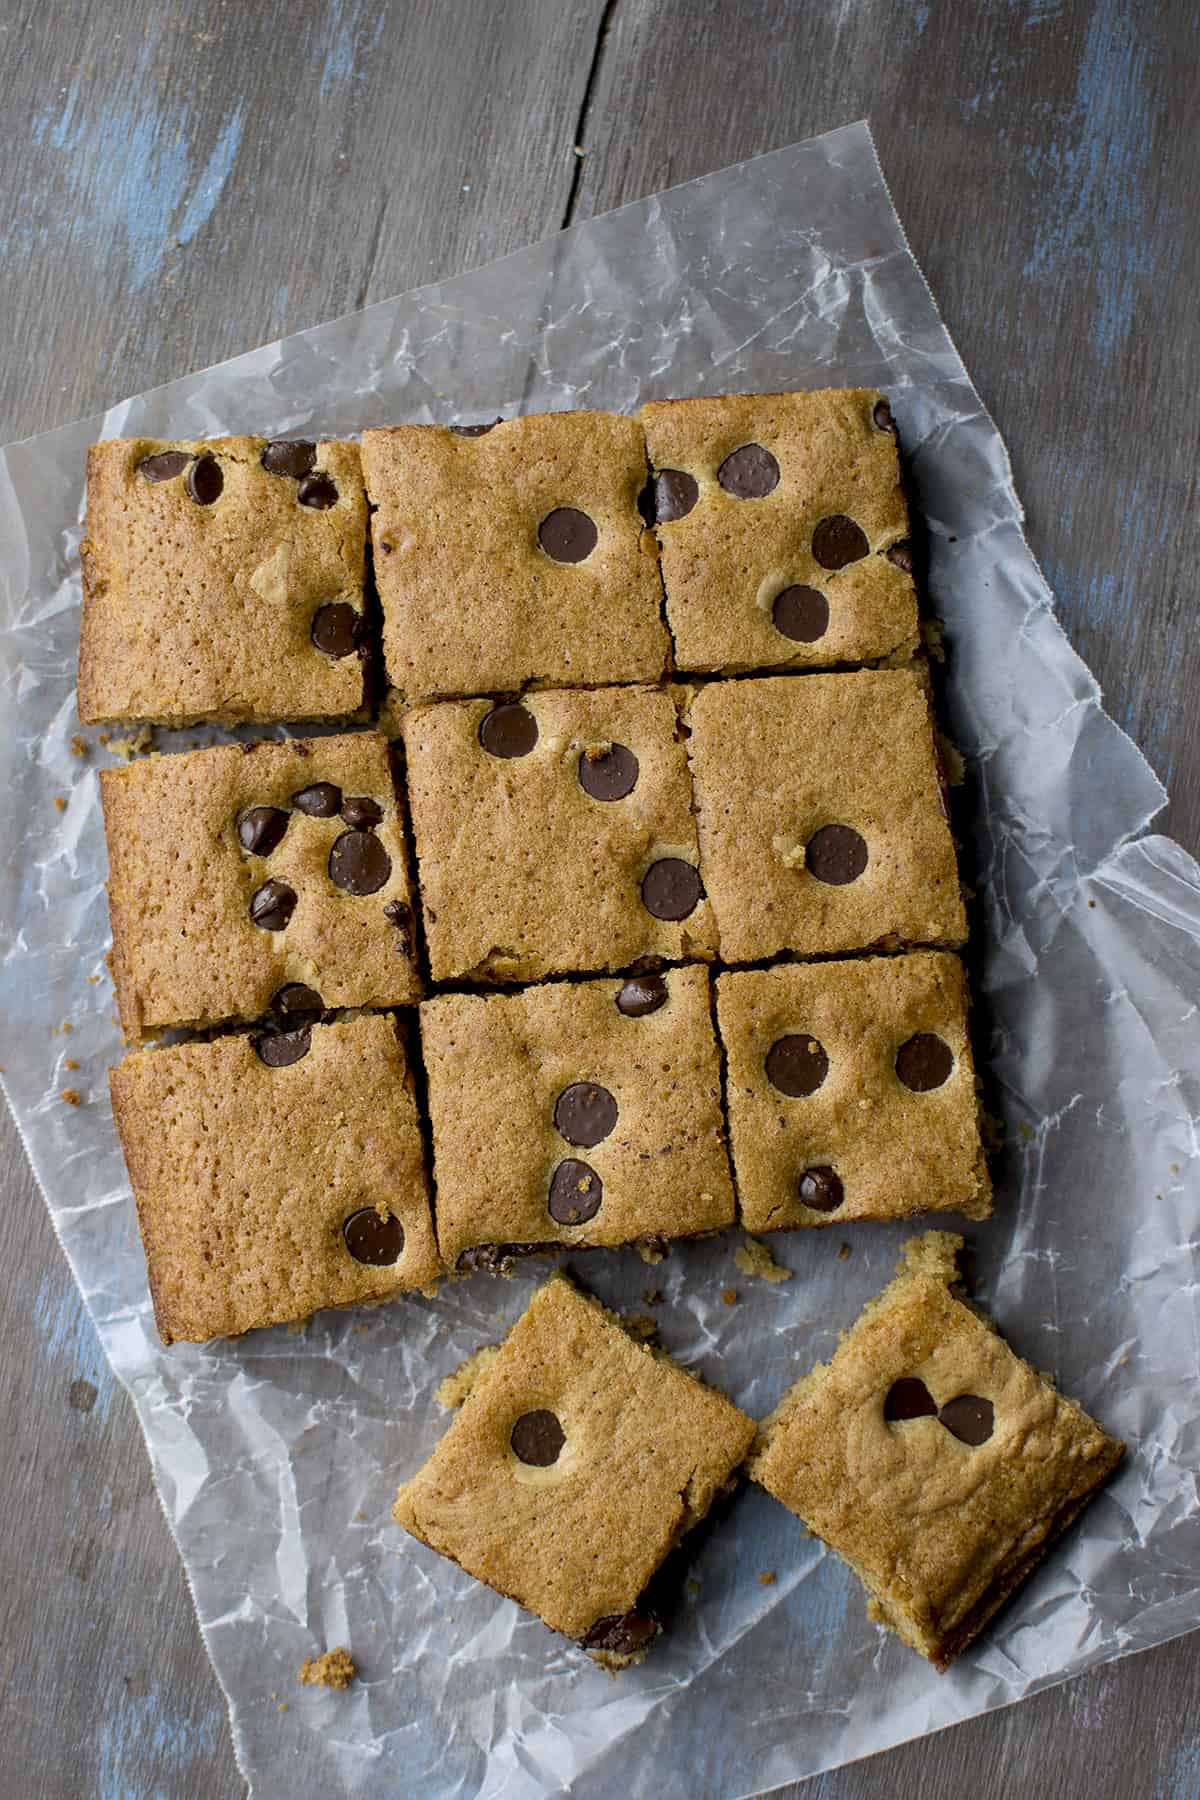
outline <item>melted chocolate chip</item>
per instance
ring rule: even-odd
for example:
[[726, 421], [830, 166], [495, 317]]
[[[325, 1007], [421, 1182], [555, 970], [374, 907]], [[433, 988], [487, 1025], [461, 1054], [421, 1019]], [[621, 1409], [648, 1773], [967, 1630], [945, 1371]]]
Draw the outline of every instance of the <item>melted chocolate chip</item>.
[[938, 1416], [941, 1423], [957, 1440], [976, 1448], [989, 1439], [994, 1429], [994, 1405], [989, 1399], [965, 1393], [941, 1406]]
[[574, 508], [564, 507], [553, 510], [538, 526], [538, 539], [542, 549], [557, 562], [574, 564], [585, 560], [595, 548], [598, 541], [598, 531], [594, 522], [586, 513]]
[[391, 859], [377, 835], [371, 830], [348, 830], [340, 835], [331, 849], [328, 867], [329, 876], [334, 885], [348, 894], [361, 897], [375, 893], [386, 884], [391, 872]]
[[341, 659], [355, 651], [358, 646], [362, 621], [360, 613], [349, 603], [333, 602], [322, 605], [314, 616], [311, 628], [311, 640], [317, 649], [334, 659]]
[[947, 1081], [954, 1068], [954, 1056], [948, 1045], [934, 1033], [918, 1033], [906, 1041], [897, 1052], [895, 1066], [898, 1079], [912, 1091], [922, 1093], [937, 1089]]
[[812, 553], [815, 560], [826, 570], [836, 571], [869, 554], [869, 542], [857, 523], [845, 515], [837, 514], [821, 519], [813, 532]]
[[580, 1641], [581, 1647], [587, 1650], [622, 1657], [633, 1656], [658, 1637], [660, 1626], [653, 1617], [630, 1611], [621, 1615], [613, 1615], [602, 1618], [591, 1627]]
[[342, 790], [333, 783], [323, 781], [312, 784], [293, 794], [292, 803], [300, 811], [308, 816], [321, 818], [336, 817], [340, 811], [342, 800]]
[[801, 1176], [798, 1191], [800, 1201], [809, 1208], [823, 1212], [832, 1212], [842, 1205], [844, 1197], [843, 1185], [835, 1170], [827, 1165], [818, 1165], [806, 1170]]
[[732, 452], [719, 467], [717, 477], [722, 488], [738, 499], [752, 499], [764, 497], [773, 491], [780, 479], [779, 465], [773, 454], [763, 446], [756, 443], [749, 443]]
[[551, 1217], [559, 1224], [572, 1226], [584, 1223], [593, 1218], [600, 1208], [603, 1192], [603, 1184], [598, 1174], [587, 1164], [577, 1159], [568, 1158], [561, 1162], [554, 1171], [549, 1191], [548, 1208]]
[[829, 885], [846, 885], [858, 879], [867, 867], [868, 851], [865, 840], [853, 828], [840, 824], [833, 824], [820, 828], [806, 845], [805, 866], [814, 878]]
[[275, 807], [261, 805], [248, 808], [240, 814], [237, 823], [237, 832], [240, 844], [247, 853], [265, 856], [271, 853], [283, 838], [289, 822], [289, 816], [287, 812]]
[[679, 921], [690, 915], [703, 896], [703, 889], [699, 873], [693, 865], [679, 858], [668, 857], [655, 862], [646, 872], [641, 885], [642, 903], [654, 917], [668, 921]]
[[261, 454], [261, 465], [269, 473], [298, 480], [311, 473], [315, 464], [316, 447], [314, 442], [303, 440], [272, 440], [266, 444]]
[[510, 1436], [510, 1446], [520, 1462], [533, 1467], [548, 1467], [556, 1462], [566, 1442], [565, 1434], [556, 1415], [549, 1410], [539, 1409], [521, 1415], [514, 1424]]
[[311, 1026], [305, 1025], [291, 1030], [264, 1033], [254, 1040], [254, 1047], [262, 1062], [269, 1067], [276, 1068], [288, 1066], [302, 1059], [308, 1052], [311, 1046]]
[[893, 1383], [886, 1396], [884, 1404], [884, 1417], [887, 1422], [899, 1422], [919, 1417], [936, 1416], [938, 1409], [924, 1383], [919, 1378], [903, 1377]]
[[159, 483], [173, 478], [180, 474], [192, 460], [191, 453], [180, 451], [164, 451], [147, 456], [137, 466], [137, 472], [150, 483]]
[[344, 1222], [342, 1230], [346, 1247], [350, 1255], [358, 1262], [374, 1266], [391, 1265], [398, 1261], [404, 1250], [405, 1234], [401, 1221], [393, 1215], [382, 1216], [374, 1207], [365, 1207], [350, 1215]]
[[913, 570], [913, 560], [912, 547], [909, 539], [899, 540], [889, 547], [885, 553], [886, 559], [906, 573], [911, 574]]
[[192, 463], [186, 476], [185, 487], [191, 499], [199, 505], [212, 505], [223, 491], [224, 479], [220, 465], [214, 457], [204, 453]]
[[782, 635], [793, 641], [808, 643], [818, 641], [827, 631], [830, 614], [829, 604], [824, 594], [810, 586], [799, 584], [784, 588], [774, 601], [772, 609], [772, 623]]
[[347, 797], [343, 800], [341, 808], [341, 817], [347, 825], [355, 829], [369, 829], [379, 824], [383, 817], [383, 809], [374, 799], [364, 796], [359, 797]]
[[599, 801], [617, 801], [631, 793], [638, 779], [639, 765], [637, 756], [625, 745], [614, 743], [607, 752], [594, 756], [586, 750], [580, 754], [578, 765], [578, 779], [581, 786], [589, 796]]
[[286, 928], [298, 900], [295, 891], [285, 883], [272, 878], [258, 889], [251, 898], [249, 910], [252, 921], [262, 929], [277, 931]]
[[276, 992], [271, 1001], [271, 1010], [289, 1019], [318, 1017], [324, 1009], [322, 998], [313, 988], [301, 983], [289, 983]]
[[653, 480], [653, 512], [655, 523], [673, 522], [686, 516], [696, 506], [699, 496], [699, 486], [694, 477], [685, 471], [668, 469], [657, 472]]
[[474, 1246], [460, 1253], [456, 1263], [457, 1270], [463, 1273], [481, 1272], [491, 1274], [507, 1273], [516, 1259], [534, 1255], [545, 1254], [560, 1250], [563, 1246], [555, 1241], [534, 1243], [496, 1243]]
[[896, 426], [889, 402], [886, 398], [880, 398], [875, 404], [872, 416], [876, 429], [896, 435]]
[[666, 1002], [668, 995], [666, 983], [659, 974], [651, 973], [626, 979], [616, 997], [616, 1004], [619, 1011], [627, 1017], [639, 1018], [655, 1012]]
[[609, 1090], [597, 1084], [582, 1082], [571, 1084], [560, 1093], [554, 1107], [554, 1122], [556, 1130], [571, 1144], [578, 1147], [593, 1147], [609, 1136], [616, 1125], [618, 1117], [617, 1103]]
[[777, 1090], [792, 1097], [806, 1097], [817, 1091], [825, 1080], [828, 1070], [828, 1057], [822, 1045], [808, 1033], [786, 1035], [775, 1042], [765, 1058], [765, 1069], [768, 1079]]
[[493, 430], [495, 426], [503, 421], [498, 416], [495, 420], [468, 424], [453, 424], [448, 428], [457, 435], [469, 438], [479, 437]]
[[331, 508], [338, 500], [338, 491], [334, 482], [328, 475], [317, 473], [305, 477], [300, 483], [297, 493], [297, 501], [306, 507], [321, 510]]
[[482, 746], [488, 753], [499, 758], [510, 759], [521, 757], [530, 753], [538, 742], [538, 726], [534, 715], [518, 701], [499, 705], [486, 715], [479, 728], [479, 739]]

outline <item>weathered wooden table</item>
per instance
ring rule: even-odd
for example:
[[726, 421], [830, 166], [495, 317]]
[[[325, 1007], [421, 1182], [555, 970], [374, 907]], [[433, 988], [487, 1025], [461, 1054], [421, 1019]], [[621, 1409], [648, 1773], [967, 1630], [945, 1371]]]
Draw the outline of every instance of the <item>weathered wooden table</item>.
[[[484, 261], [631, 198], [868, 114], [898, 206], [966, 361], [1010, 442], [1032, 535], [1075, 643], [1105, 684], [1109, 705], [1175, 790], [1165, 828], [1200, 850], [1200, 641], [1191, 598], [1200, 557], [1195, 380], [1200, 340], [1195, 124], [1200, 26], [1190, 0], [459, 0], [77, 0], [67, 8], [10, 0], [0, 8], [0, 82], [5, 152], [0, 185], [0, 440], [33, 433], [277, 335]], [[131, 1406], [109, 1374], [7, 1119], [0, 1121], [0, 1182], [7, 1226], [0, 1276], [4, 1362], [0, 1639], [6, 1645], [0, 1794], [224, 1800], [241, 1792], [223, 1707], [157, 1500]], [[888, 1795], [1186, 1800], [1200, 1793], [1200, 1655], [1189, 1637], [1002, 1713], [811, 1783], [813, 1800]]]

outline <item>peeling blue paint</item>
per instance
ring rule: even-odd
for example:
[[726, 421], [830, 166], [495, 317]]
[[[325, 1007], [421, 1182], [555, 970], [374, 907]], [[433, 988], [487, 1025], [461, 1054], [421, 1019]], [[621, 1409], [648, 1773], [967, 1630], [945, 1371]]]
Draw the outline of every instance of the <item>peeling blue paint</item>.
[[931, 8], [929, 4], [922, 4], [914, 7], [913, 18], [914, 30], [918, 36], [923, 35], [929, 20]]
[[1200, 1800], [1200, 1739], [1178, 1751], [1157, 1789], [1157, 1800]]
[[50, 1392], [60, 1394], [65, 1407], [71, 1382], [86, 1379], [98, 1391], [89, 1417], [102, 1421], [107, 1414], [115, 1383], [90, 1317], [65, 1263], [59, 1267], [42, 1273], [30, 1304], [30, 1318], [38, 1345], [49, 1362], [55, 1365], [50, 1378]]
[[[379, 44], [386, 21], [386, 7], [366, 5], [363, 0], [331, 0], [326, 13], [320, 40], [324, 57], [319, 84], [319, 96], [324, 101], [337, 83], [363, 79], [358, 66], [360, 58]], [[374, 23], [369, 23], [367, 14], [374, 12]]]
[[[159, 1800], [159, 1796], [206, 1791], [201, 1774], [216, 1753], [220, 1732], [223, 1708], [213, 1707], [198, 1718], [167, 1713], [156, 1691], [142, 1695], [128, 1696], [103, 1712], [98, 1746], [96, 1800]], [[144, 1773], [136, 1789], [128, 1780], [129, 1769], [154, 1770], [162, 1785], [146, 1786]]]

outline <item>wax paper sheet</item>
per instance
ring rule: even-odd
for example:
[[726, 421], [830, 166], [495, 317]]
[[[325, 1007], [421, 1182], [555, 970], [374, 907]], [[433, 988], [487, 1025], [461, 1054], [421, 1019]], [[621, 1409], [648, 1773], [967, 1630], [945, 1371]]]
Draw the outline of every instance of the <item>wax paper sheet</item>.
[[[1200, 1623], [1200, 1512], [1196, 1490], [1200, 1380], [1196, 1254], [1200, 870], [1174, 843], [1144, 833], [1165, 795], [1141, 755], [1103, 711], [1095, 681], [1065, 639], [1023, 533], [1008, 460], [909, 253], [864, 125], [854, 125], [622, 209], [504, 261], [263, 348], [7, 451], [0, 465], [0, 785], [7, 819], [0, 856], [0, 1059], [5, 1087], [66, 1251], [115, 1369], [133, 1394], [254, 1795], [426, 1795], [737, 1796], [807, 1774], [988, 1709]], [[977, 1286], [1014, 1344], [1132, 1445], [1123, 1473], [978, 1645], [944, 1678], [868, 1623], [855, 1578], [770, 1497], [748, 1488], [696, 1543], [667, 1636], [644, 1666], [614, 1682], [532, 1619], [398, 1531], [390, 1499], [446, 1427], [432, 1394], [441, 1375], [518, 1315], [539, 1273], [473, 1281], [377, 1311], [323, 1315], [300, 1334], [278, 1329], [210, 1348], [160, 1348], [102, 1071], [120, 1053], [109, 980], [96, 764], [72, 754], [82, 468], [86, 445], [99, 435], [353, 432], [365, 425], [568, 407], [632, 408], [647, 397], [847, 383], [889, 390], [929, 537], [929, 590], [946, 626], [950, 726], [967, 758], [982, 1058], [1005, 1135], [994, 1222], [969, 1228]], [[592, 1256], [579, 1271], [607, 1301], [641, 1309], [646, 1286], [660, 1286], [663, 1343], [761, 1414], [886, 1280], [909, 1227], [859, 1227], [801, 1234], [772, 1241], [795, 1278], [770, 1287], [734, 1267], [738, 1235], [676, 1251], [656, 1270], [631, 1253]], [[296, 1687], [300, 1660], [336, 1643], [352, 1647], [362, 1679], [344, 1695]]]

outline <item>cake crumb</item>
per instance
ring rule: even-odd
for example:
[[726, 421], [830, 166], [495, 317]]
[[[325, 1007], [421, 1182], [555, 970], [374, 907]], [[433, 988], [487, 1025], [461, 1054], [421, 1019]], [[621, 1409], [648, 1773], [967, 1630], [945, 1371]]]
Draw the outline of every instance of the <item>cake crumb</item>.
[[738, 1300], [738, 1295], [737, 1290], [731, 1287], [727, 1287], [722, 1291], [721, 1298], [723, 1304], [730, 1307], [736, 1304]]
[[67, 1034], [71, 1033], [74, 1029], [74, 1025], [72, 1021], [68, 1019], [63, 1021], [59, 1028], [62, 1033]]
[[63, 1090], [60, 1097], [63, 1102], [74, 1107], [79, 1107], [82, 1103], [82, 1097], [78, 1090], [69, 1087]]
[[844, 1261], [848, 1259], [851, 1253], [851, 1245], [844, 1240], [840, 1245], [838, 1252], [838, 1261]]
[[765, 1570], [759, 1573], [758, 1580], [761, 1586], [767, 1587], [775, 1585], [777, 1580], [776, 1573], [772, 1570]]
[[358, 1671], [346, 1647], [338, 1647], [315, 1658], [306, 1660], [301, 1666], [298, 1677], [301, 1683], [308, 1685], [322, 1685], [332, 1689], [345, 1690], [356, 1677]]
[[81, 758], [87, 755], [90, 747], [85, 739], [79, 734], [74, 734], [70, 741], [70, 749], [72, 754]]
[[81, 1063], [75, 1058], [68, 1057], [64, 1059], [64, 1068], [69, 1071], [78, 1071], [81, 1067]]
[[792, 1279], [792, 1271], [776, 1261], [768, 1247], [760, 1240], [747, 1235], [745, 1243], [735, 1251], [735, 1263], [745, 1274], [773, 1283], [783, 1282]]
[[66, 796], [60, 794], [55, 796], [53, 804], [60, 813], [67, 811], [68, 802]]
[[102, 731], [99, 735], [99, 741], [102, 746], [106, 746], [110, 743], [112, 735], [110, 731]]
[[99, 983], [101, 979], [100, 974], [94, 972], [87, 977], [88, 983], [91, 985], [95, 985]]
[[644, 1262], [652, 1266], [656, 1266], [665, 1260], [668, 1250], [665, 1240], [659, 1237], [648, 1237], [637, 1241], [636, 1248], [639, 1255]]
[[497, 1346], [484, 1346], [469, 1357], [455, 1370], [442, 1380], [435, 1392], [435, 1398], [438, 1404], [448, 1410], [455, 1410], [463, 1404], [477, 1385], [486, 1377], [499, 1352]]
[[642, 1296], [644, 1304], [654, 1306], [661, 1304], [664, 1299], [663, 1291], [655, 1286], [645, 1289]]
[[283, 1701], [278, 1703], [278, 1711], [282, 1713], [289, 1710], [289, 1703]]
[[115, 755], [127, 761], [138, 755], [144, 754], [153, 749], [153, 729], [148, 725], [142, 725], [136, 732], [129, 736], [115, 736], [108, 739], [108, 746]]
[[631, 1314], [623, 1320], [624, 1330], [637, 1342], [645, 1343], [657, 1335], [658, 1327], [657, 1321], [651, 1316], [643, 1313]]

